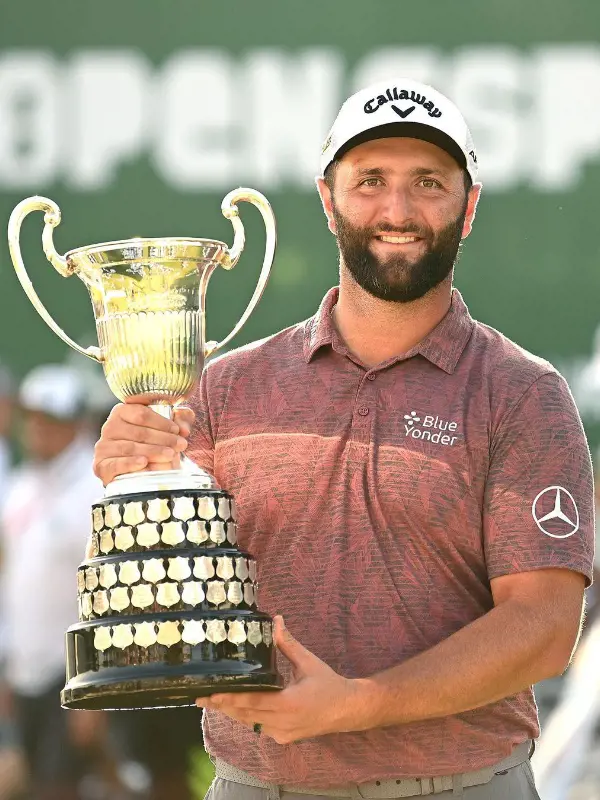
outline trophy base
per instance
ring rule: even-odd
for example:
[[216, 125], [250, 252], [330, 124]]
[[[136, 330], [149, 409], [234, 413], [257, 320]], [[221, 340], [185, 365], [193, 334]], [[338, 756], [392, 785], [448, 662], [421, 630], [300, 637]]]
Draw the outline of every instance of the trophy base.
[[[72, 625], [66, 633], [67, 683], [61, 694], [61, 704], [68, 709], [109, 710], [131, 710], [193, 705], [196, 698], [219, 692], [239, 692], [277, 690], [282, 688], [282, 681], [276, 670], [274, 648], [269, 640], [254, 641], [206, 640], [193, 644], [181, 640], [166, 645], [156, 642], [148, 647], [120, 642], [118, 636], [123, 634], [124, 625], [109, 628], [116, 643], [101, 652], [96, 649], [95, 642], [99, 627], [97, 623]], [[214, 615], [212, 620], [205, 618], [209, 615], [195, 613], [183, 615], [170, 613], [162, 616], [158, 625], [174, 633], [188, 625], [190, 631], [207, 624], [210, 630], [239, 630], [240, 625], [256, 632], [260, 626], [264, 631], [271, 630], [268, 615], [247, 613], [237, 617]], [[132, 634], [142, 617], [131, 617]]]
[[123, 676], [123, 670], [112, 680], [106, 675], [93, 677], [79, 676], [68, 684], [61, 693], [61, 705], [68, 709], [105, 710], [139, 710], [194, 706], [197, 698], [220, 692], [245, 692], [278, 690], [282, 689], [281, 678], [273, 671], [237, 672], [225, 673], [232, 665], [220, 666], [218, 673], [194, 673], [186, 666], [179, 670], [170, 667], [167, 674], [159, 669], [152, 674], [140, 675], [140, 668], [132, 668], [130, 677]]
[[[196, 698], [211, 693], [277, 689], [282, 687], [277, 674], [272, 617], [257, 609], [256, 563], [250, 554], [238, 548], [235, 503], [232, 496], [222, 490], [179, 486], [167, 489], [143, 484], [147, 491], [106, 497], [92, 508], [92, 534], [87, 558], [77, 570], [79, 622], [68, 629], [66, 636], [66, 685], [60, 697], [65, 708], [96, 709], [135, 709], [193, 705]], [[190, 480], [183, 472], [169, 471], [130, 476], [148, 481]]]

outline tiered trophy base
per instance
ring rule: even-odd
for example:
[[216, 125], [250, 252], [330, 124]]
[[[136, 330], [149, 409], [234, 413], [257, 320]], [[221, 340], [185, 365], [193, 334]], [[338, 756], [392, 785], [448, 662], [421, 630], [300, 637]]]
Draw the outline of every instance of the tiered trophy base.
[[[276, 671], [272, 619], [256, 607], [256, 565], [251, 555], [237, 548], [235, 504], [231, 495], [216, 488], [158, 488], [109, 496], [92, 507], [92, 537], [87, 558], [77, 572], [79, 619], [66, 633], [66, 685], [60, 696], [63, 707], [77, 709], [135, 709], [193, 705], [196, 698], [214, 693], [281, 689], [281, 680]], [[150, 474], [144, 481], [158, 480]]]
[[[158, 642], [148, 647], [140, 647], [133, 643], [123, 649], [112, 647], [100, 654], [94, 646], [95, 624], [79, 624], [71, 627], [67, 634], [67, 674], [73, 674], [61, 694], [62, 706], [72, 709], [97, 709], [116, 710], [154, 708], [177, 706], [193, 706], [196, 698], [218, 692], [241, 692], [276, 690], [281, 688], [281, 681], [274, 668], [272, 643], [234, 643], [228, 640], [215, 643], [207, 640], [194, 645], [182, 641], [168, 646]], [[255, 613], [242, 616], [244, 612], [237, 612], [235, 619], [198, 613], [186, 614], [184, 622], [180, 614], [163, 612], [160, 617], [161, 623], [174, 622], [180, 631], [186, 623], [200, 623], [205, 630], [207, 621], [231, 630], [233, 623], [254, 623], [250, 630], [272, 625], [267, 615]], [[148, 622], [148, 616], [127, 618], [133, 626]], [[144, 663], [126, 663], [131, 659], [142, 659]]]

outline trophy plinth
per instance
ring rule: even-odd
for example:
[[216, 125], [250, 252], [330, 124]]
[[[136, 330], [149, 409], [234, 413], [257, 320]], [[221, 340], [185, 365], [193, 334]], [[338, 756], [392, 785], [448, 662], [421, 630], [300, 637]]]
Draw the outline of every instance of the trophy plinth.
[[[87, 709], [141, 709], [194, 704], [194, 698], [215, 692], [265, 690], [282, 688], [276, 669], [271, 618], [256, 608], [256, 565], [251, 555], [237, 548], [235, 505], [232, 496], [219, 488], [211, 475], [187, 469], [140, 472], [120, 476], [108, 485], [105, 498], [93, 506], [91, 544], [77, 575], [79, 619], [66, 633], [67, 683], [60, 697], [65, 707]], [[134, 239], [87, 246], [59, 256], [53, 245], [53, 229], [60, 221], [60, 209], [49, 199], [36, 197], [20, 202], [9, 221], [9, 248], [17, 275], [32, 304], [55, 333], [77, 351], [102, 363], [110, 387], [120, 400], [131, 398], [170, 418], [174, 407], [197, 391], [205, 358], [235, 337], [263, 294], [273, 261], [276, 237], [274, 216], [266, 198], [250, 189], [231, 191], [222, 204], [223, 214], [232, 222], [235, 234], [233, 248], [213, 239]], [[33, 209], [46, 212], [42, 243], [47, 258], [64, 277], [77, 274], [88, 288], [95, 314], [99, 347], [82, 348], [59, 327], [38, 298], [25, 269], [19, 246], [21, 222]], [[258, 283], [246, 310], [229, 335], [219, 343], [205, 341], [205, 298], [208, 279], [217, 266], [232, 269], [244, 248], [244, 231], [235, 203], [241, 199], [253, 203], [264, 218], [267, 234], [265, 255]]]
[[64, 707], [116, 709], [192, 705], [196, 697], [219, 691], [248, 691], [280, 688], [272, 639], [272, 620], [256, 608], [256, 564], [250, 555], [236, 548], [235, 503], [230, 495], [220, 490], [182, 490], [139, 493], [108, 498], [93, 506], [93, 530], [89, 556], [77, 573], [79, 621], [67, 631], [67, 683], [61, 697]]

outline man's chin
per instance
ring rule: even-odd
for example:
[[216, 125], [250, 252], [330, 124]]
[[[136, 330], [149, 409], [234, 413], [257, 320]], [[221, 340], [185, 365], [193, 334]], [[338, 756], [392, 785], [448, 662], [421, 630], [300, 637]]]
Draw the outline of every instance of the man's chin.
[[374, 297], [381, 300], [392, 303], [407, 303], [419, 299], [427, 293], [419, 288], [403, 284], [391, 284], [388, 283], [375, 285], [360, 284], [362, 289]]

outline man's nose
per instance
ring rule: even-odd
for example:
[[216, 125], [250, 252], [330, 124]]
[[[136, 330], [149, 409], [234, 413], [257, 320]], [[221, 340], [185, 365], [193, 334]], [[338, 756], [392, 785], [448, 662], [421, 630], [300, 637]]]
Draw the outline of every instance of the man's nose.
[[381, 210], [381, 221], [389, 223], [395, 227], [399, 228], [408, 224], [414, 224], [415, 214], [414, 203], [409, 191], [403, 188], [398, 188], [389, 191], [386, 195], [385, 201]]

